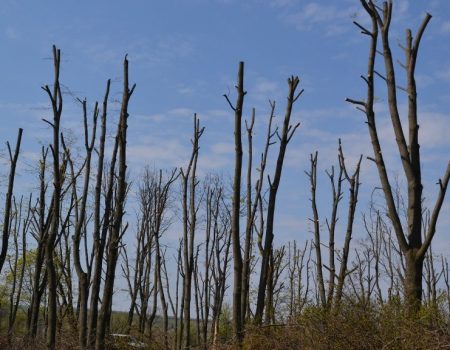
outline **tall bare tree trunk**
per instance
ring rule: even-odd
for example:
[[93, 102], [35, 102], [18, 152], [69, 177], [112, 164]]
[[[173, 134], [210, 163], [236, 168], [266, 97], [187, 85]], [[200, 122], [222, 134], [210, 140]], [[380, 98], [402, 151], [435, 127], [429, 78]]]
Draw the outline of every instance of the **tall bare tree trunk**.
[[[422, 298], [422, 277], [424, 257], [435, 234], [437, 221], [450, 178], [450, 161], [447, 167], [443, 180], [438, 181], [439, 191], [431, 217], [430, 222], [425, 233], [425, 238], [422, 242], [422, 192], [420, 150], [418, 139], [417, 93], [415, 79], [415, 71], [420, 42], [423, 34], [431, 18], [430, 14], [426, 15], [414, 39], [411, 30], [407, 29], [405, 50], [406, 54], [406, 62], [405, 66], [407, 82], [408, 106], [408, 124], [409, 136], [407, 141], [405, 137], [400, 118], [397, 97], [397, 86], [392, 53], [390, 48], [389, 33], [392, 18], [393, 6], [392, 0], [384, 2], [382, 8], [378, 7], [372, 0], [361, 0], [362, 5], [371, 18], [371, 31], [356, 22], [359, 29], [371, 39], [369, 54], [368, 72], [366, 77], [362, 77], [367, 85], [367, 97], [365, 101], [349, 99], [346, 100], [355, 105], [366, 114], [369, 133], [373, 148], [374, 156], [373, 160], [377, 167], [387, 206], [388, 215], [393, 226], [401, 252], [405, 259], [406, 269], [404, 285], [405, 299], [408, 308], [412, 313], [416, 313], [420, 307]], [[374, 80], [375, 73], [386, 83], [389, 111], [399, 154], [407, 182], [408, 205], [407, 210], [407, 229], [403, 228], [395, 202], [392, 188], [389, 180], [377, 131], [374, 104], [375, 97]], [[375, 64], [377, 49], [377, 42], [379, 31], [381, 32], [382, 50], [386, 76], [382, 75], [375, 70]]]
[[299, 124], [294, 126], [290, 125], [291, 116], [293, 105], [304, 91], [302, 89], [299, 93], [295, 93], [299, 83], [299, 78], [293, 76], [288, 79], [289, 90], [287, 100], [287, 104], [280, 141], [279, 151], [273, 181], [269, 180], [269, 198], [267, 214], [265, 238], [259, 285], [258, 287], [257, 306], [255, 314], [256, 323], [261, 323], [264, 309], [265, 297], [267, 282], [270, 255], [272, 248], [276, 198], [281, 178], [281, 174], [286, 150], [288, 144], [295, 132]]
[[93, 248], [94, 260], [94, 265], [91, 280], [91, 284], [90, 311], [88, 323], [88, 347], [92, 350], [95, 346], [98, 316], [98, 309], [100, 290], [102, 278], [102, 270], [107, 230], [109, 226], [111, 205], [113, 193], [114, 173], [117, 151], [117, 139], [116, 139], [112, 156], [111, 163], [112, 170], [110, 170], [108, 188], [105, 200], [104, 208], [103, 227], [100, 213], [101, 207], [101, 198], [103, 178], [106, 133], [107, 115], [108, 102], [111, 80], [107, 81], [106, 91], [103, 102], [101, 122], [101, 128], [98, 153], [98, 159], [94, 198]]
[[117, 134], [118, 146], [118, 167], [117, 190], [111, 234], [108, 244], [108, 256], [106, 273], [102, 301], [97, 328], [96, 341], [95, 346], [96, 350], [103, 350], [105, 346], [105, 342], [106, 330], [109, 324], [110, 316], [110, 308], [112, 304], [112, 300], [119, 245], [124, 231], [122, 224], [127, 187], [126, 178], [126, 154], [127, 132], [128, 108], [129, 100], [134, 90], [135, 84], [129, 89], [128, 68], [128, 60], [125, 56], [124, 63], [124, 81], [121, 111]]
[[47, 273], [44, 269], [44, 277], [42, 278], [42, 272], [45, 262], [45, 241], [46, 232], [48, 229], [48, 222], [45, 217], [46, 201], [45, 199], [47, 186], [45, 181], [46, 161], [48, 153], [48, 148], [41, 148], [42, 158], [39, 163], [39, 181], [40, 185], [39, 198], [36, 212], [37, 212], [38, 217], [32, 220], [37, 223], [33, 226], [34, 235], [37, 241], [35, 268], [32, 283], [32, 287], [31, 304], [28, 312], [27, 323], [27, 328], [28, 336], [32, 339], [36, 338], [41, 299], [47, 284]]
[[198, 182], [196, 175], [199, 147], [199, 140], [205, 128], [200, 128], [200, 122], [194, 114], [194, 130], [192, 144], [193, 146], [190, 160], [186, 171], [181, 170], [183, 198], [182, 197], [183, 215], [183, 257], [184, 261], [183, 292], [183, 321], [181, 328], [185, 333], [185, 349], [191, 348], [190, 327], [190, 315], [192, 287], [192, 276], [194, 265], [194, 244], [196, 228], [197, 213], [196, 196], [196, 189]]
[[10, 170], [8, 182], [8, 187], [5, 202], [4, 214], [2, 234], [2, 247], [0, 253], [0, 273], [2, 270], [3, 266], [6, 259], [8, 247], [10, 232], [10, 224], [11, 210], [16, 169], [18, 158], [20, 152], [20, 148], [23, 130], [22, 128], [19, 128], [17, 140], [15, 150], [13, 156], [9, 142], [7, 142], [7, 146], [9, 154], [10, 162]]
[[54, 189], [52, 199], [52, 211], [50, 228], [45, 240], [45, 245], [46, 267], [48, 278], [48, 311], [47, 340], [47, 348], [51, 350], [55, 349], [57, 324], [57, 278], [54, 260], [54, 252], [55, 244], [59, 229], [60, 215], [61, 191], [62, 182], [61, 180], [60, 157], [60, 122], [63, 103], [59, 80], [60, 66], [60, 50], [53, 46], [53, 58], [54, 62], [55, 78], [52, 92], [47, 85], [43, 88], [47, 93], [51, 102], [53, 113], [53, 122], [46, 121], [53, 128], [53, 145], [50, 146], [53, 158], [53, 183]]
[[[230, 103], [231, 108], [235, 111], [235, 124], [234, 128], [235, 144], [235, 164], [233, 184], [232, 209], [232, 220], [231, 233], [233, 252], [234, 272], [233, 295], [233, 323], [234, 337], [239, 344], [242, 340], [243, 322], [243, 313], [241, 301], [243, 280], [242, 277], [243, 264], [241, 252], [240, 233], [240, 212], [242, 157], [243, 153], [241, 132], [243, 107], [244, 97], [246, 93], [244, 90], [244, 62], [240, 62], [238, 73], [238, 81], [236, 86], [237, 92], [237, 99], [235, 107]], [[229, 98], [225, 95], [227, 99]]]

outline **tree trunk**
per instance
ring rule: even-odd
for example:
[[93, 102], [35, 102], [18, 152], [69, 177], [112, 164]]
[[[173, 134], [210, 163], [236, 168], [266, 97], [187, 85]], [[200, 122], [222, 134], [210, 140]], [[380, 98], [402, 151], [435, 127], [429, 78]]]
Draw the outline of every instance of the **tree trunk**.
[[417, 312], [420, 308], [422, 299], [422, 287], [423, 265], [423, 260], [416, 257], [415, 250], [409, 250], [405, 256], [405, 267], [404, 292], [405, 300], [407, 305], [408, 311], [413, 314]]

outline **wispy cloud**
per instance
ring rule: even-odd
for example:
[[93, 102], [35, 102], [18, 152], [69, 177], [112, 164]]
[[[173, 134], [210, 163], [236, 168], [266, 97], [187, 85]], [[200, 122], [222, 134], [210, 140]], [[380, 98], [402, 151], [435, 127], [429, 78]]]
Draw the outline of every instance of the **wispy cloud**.
[[96, 63], [116, 63], [121, 61], [125, 53], [128, 53], [133, 62], [143, 65], [152, 66], [166, 65], [178, 60], [185, 59], [195, 53], [195, 49], [193, 40], [187, 36], [179, 35], [167, 35], [158, 36], [151, 38], [131, 40], [125, 43], [117, 44], [111, 44], [110, 39], [100, 38], [92, 39], [91, 43], [80, 42], [77, 44], [85, 55]]
[[285, 21], [289, 24], [294, 26], [301, 31], [309, 31], [313, 29], [323, 30], [327, 36], [339, 35], [347, 31], [350, 27], [351, 22], [349, 20], [352, 16], [354, 17], [359, 10], [355, 7], [338, 7], [334, 5], [324, 4], [316, 2], [309, 2], [302, 8], [295, 12], [286, 14], [283, 16]]
[[274, 7], [280, 8], [287, 7], [297, 4], [300, 1], [298, 0], [270, 0], [270, 5]]

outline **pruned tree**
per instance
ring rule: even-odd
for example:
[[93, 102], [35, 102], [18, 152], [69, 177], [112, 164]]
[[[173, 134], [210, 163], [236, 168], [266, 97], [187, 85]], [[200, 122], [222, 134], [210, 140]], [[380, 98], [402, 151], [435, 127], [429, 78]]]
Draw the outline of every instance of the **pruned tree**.
[[[385, 1], [380, 9], [372, 0], [361, 0], [361, 4], [371, 19], [371, 28], [368, 29], [356, 22], [355, 23], [362, 32], [370, 38], [370, 44], [367, 76], [361, 76], [367, 86], [367, 96], [365, 100], [346, 99], [365, 113], [374, 155], [373, 160], [377, 168], [387, 207], [387, 212], [395, 233], [401, 252], [405, 259], [406, 270], [404, 284], [405, 300], [411, 312], [416, 312], [420, 308], [422, 297], [422, 281], [424, 258], [434, 236], [439, 215], [445, 196], [450, 178], [450, 161], [448, 164], [443, 179], [438, 181], [439, 188], [437, 197], [427, 230], [423, 240], [423, 203], [422, 164], [420, 156], [417, 91], [415, 78], [417, 59], [421, 41], [425, 30], [431, 18], [427, 13], [414, 38], [410, 29], [406, 31], [405, 64], [407, 86], [405, 90], [408, 100], [407, 120], [408, 124], [408, 139], [406, 139], [400, 116], [394, 60], [390, 46], [389, 32], [391, 27], [393, 11], [393, 0]], [[407, 227], [403, 227], [399, 212], [396, 208], [392, 186], [389, 178], [376, 123], [376, 114], [374, 109], [375, 99], [375, 74], [386, 84], [389, 113], [401, 162], [407, 181]], [[378, 49], [378, 41], [379, 33], [381, 38], [381, 55], [384, 62], [385, 75], [378, 73], [375, 66]]]
[[[343, 293], [345, 278], [351, 273], [348, 269], [348, 262], [355, 218], [356, 206], [358, 201], [360, 168], [362, 157], [361, 155], [353, 173], [349, 175], [345, 162], [341, 141], [339, 139], [338, 154], [339, 169], [337, 178], [335, 178], [335, 171], [333, 166], [331, 170], [326, 172], [330, 180], [332, 196], [331, 207], [332, 208], [330, 220], [325, 220], [329, 236], [329, 243], [328, 247], [329, 255], [329, 267], [322, 262], [322, 247], [323, 243], [319, 213], [316, 197], [317, 191], [317, 178], [318, 152], [310, 155], [310, 171], [306, 173], [310, 180], [311, 190], [311, 204], [313, 215], [312, 221], [314, 237], [313, 242], [316, 258], [316, 280], [320, 305], [325, 308], [331, 308], [331, 306], [339, 307]], [[348, 181], [349, 196], [349, 200], [344, 244], [339, 258], [340, 262], [339, 271], [337, 271], [336, 264], [336, 253], [335, 242], [336, 228], [338, 220], [339, 204], [343, 197], [342, 184], [344, 181]], [[326, 290], [323, 270], [325, 268], [329, 271], [328, 290]]]
[[183, 237], [183, 268], [184, 272], [183, 281], [183, 296], [182, 317], [183, 321], [180, 326], [182, 335], [184, 329], [184, 348], [190, 348], [191, 344], [190, 332], [192, 280], [192, 274], [194, 270], [194, 256], [195, 238], [197, 218], [197, 213], [199, 206], [196, 197], [196, 189], [199, 182], [197, 175], [197, 166], [199, 151], [199, 141], [204, 131], [204, 127], [200, 128], [200, 122], [195, 113], [194, 118], [194, 124], [193, 137], [191, 141], [192, 145], [192, 150], [190, 159], [186, 169], [181, 169], [182, 193], [182, 205]]
[[235, 105], [230, 102], [227, 95], [224, 95], [235, 114], [234, 134], [235, 144], [235, 162], [233, 182], [232, 209], [232, 225], [231, 232], [233, 256], [234, 273], [233, 294], [233, 326], [235, 339], [240, 343], [242, 339], [243, 323], [242, 297], [243, 265], [241, 249], [240, 234], [240, 217], [241, 195], [241, 183], [242, 161], [243, 152], [242, 147], [242, 118], [244, 98], [246, 91], [244, 91], [244, 62], [239, 62], [238, 79], [236, 87], [237, 93], [237, 99]]
[[[81, 242], [83, 233], [86, 229], [88, 217], [87, 212], [88, 193], [91, 175], [91, 166], [92, 158], [96, 137], [97, 121], [99, 113], [98, 103], [95, 103], [92, 120], [92, 130], [89, 138], [89, 132], [87, 112], [87, 100], [79, 100], [82, 105], [83, 115], [84, 137], [85, 157], [82, 169], [84, 169], [84, 181], [80, 198], [77, 192], [77, 178], [75, 173], [73, 160], [68, 155], [69, 164], [71, 169], [72, 181], [72, 198], [76, 206], [73, 238], [73, 256], [75, 269], [78, 279], [78, 292], [79, 296], [78, 319], [79, 345], [81, 349], [85, 349], [87, 345], [87, 331], [89, 286], [91, 270], [91, 264], [87, 261], [86, 267], [83, 267], [81, 255]], [[66, 154], [70, 154], [66, 147]]]
[[2, 235], [2, 247], [0, 253], [0, 271], [1, 273], [7, 255], [10, 232], [10, 223], [12, 207], [13, 192], [14, 188], [14, 183], [16, 172], [17, 163], [20, 151], [21, 142], [23, 131], [20, 127], [18, 134], [15, 150], [13, 155], [9, 142], [7, 142], [7, 145], [10, 163], [10, 169], [8, 181], [8, 186], [5, 201], [4, 216], [3, 220]]
[[102, 191], [102, 186], [104, 178], [105, 156], [106, 133], [107, 128], [108, 102], [111, 80], [107, 81], [105, 96], [103, 100], [99, 144], [97, 150], [98, 155], [94, 194], [93, 223], [93, 246], [91, 262], [92, 268], [91, 275], [90, 312], [88, 316], [88, 347], [92, 350], [95, 346], [99, 305], [99, 298], [102, 279], [102, 271], [106, 239], [110, 221], [114, 181], [114, 170], [117, 153], [117, 138], [115, 141], [112, 155], [111, 156], [111, 168], [108, 177], [107, 190], [104, 201], [103, 220], [101, 216], [102, 203], [101, 199]]
[[53, 143], [49, 146], [51, 151], [53, 162], [53, 189], [50, 222], [49, 228], [45, 235], [45, 254], [46, 268], [48, 279], [48, 308], [47, 341], [47, 348], [51, 350], [55, 349], [56, 343], [57, 319], [57, 278], [55, 264], [55, 245], [59, 230], [61, 205], [62, 179], [65, 170], [60, 161], [60, 126], [63, 103], [61, 89], [59, 80], [61, 59], [60, 50], [53, 46], [54, 80], [52, 90], [47, 84], [42, 88], [48, 95], [50, 100], [53, 114], [53, 121], [43, 120], [51, 126], [53, 133]]
[[[102, 301], [97, 328], [96, 341], [95, 346], [96, 350], [103, 350], [105, 346], [105, 340], [106, 330], [110, 320], [110, 307], [112, 300], [116, 268], [119, 252], [119, 248], [122, 237], [126, 230], [127, 225], [123, 226], [124, 206], [128, 189], [128, 185], [126, 179], [126, 172], [127, 168], [126, 153], [128, 117], [128, 105], [135, 88], [135, 83], [130, 89], [129, 80], [129, 73], [127, 56], [125, 56], [124, 63], [124, 70], [122, 102], [116, 138], [116, 146], [118, 150], [118, 164], [117, 183], [114, 211], [112, 214], [112, 222], [107, 250], [108, 255]], [[114, 166], [111, 164], [110, 182], [110, 187], [115, 173]]]
[[8, 341], [10, 342], [14, 332], [17, 313], [19, 309], [23, 288], [25, 276], [25, 270], [27, 262], [27, 243], [26, 239], [31, 220], [31, 207], [32, 197], [30, 194], [27, 208], [23, 202], [23, 197], [21, 197], [19, 203], [13, 198], [13, 203], [14, 210], [13, 217], [13, 221], [10, 229], [13, 231], [13, 237], [14, 249], [13, 254], [10, 255], [8, 260], [9, 272], [12, 278], [10, 282], [9, 319], [8, 320]]
[[36, 250], [35, 267], [32, 282], [31, 304], [27, 316], [27, 331], [28, 335], [31, 339], [35, 338], [37, 334], [41, 300], [47, 285], [47, 271], [45, 267], [45, 236], [49, 226], [49, 212], [47, 215], [46, 194], [48, 186], [46, 178], [47, 159], [49, 148], [42, 147], [41, 152], [41, 159], [39, 162], [39, 196], [38, 201], [32, 211], [32, 221], [30, 231], [37, 244]]
[[274, 234], [274, 225], [276, 198], [281, 179], [281, 175], [286, 151], [288, 144], [291, 140], [296, 130], [300, 124], [291, 125], [290, 123], [293, 106], [304, 91], [296, 92], [299, 82], [299, 78], [293, 76], [288, 79], [289, 92], [288, 90], [287, 104], [281, 134], [277, 134], [279, 141], [279, 150], [273, 180], [268, 177], [269, 187], [269, 195], [266, 224], [265, 237], [259, 284], [256, 310], [255, 315], [256, 322], [261, 323], [263, 314], [266, 292], [270, 255], [272, 251], [272, 246]]

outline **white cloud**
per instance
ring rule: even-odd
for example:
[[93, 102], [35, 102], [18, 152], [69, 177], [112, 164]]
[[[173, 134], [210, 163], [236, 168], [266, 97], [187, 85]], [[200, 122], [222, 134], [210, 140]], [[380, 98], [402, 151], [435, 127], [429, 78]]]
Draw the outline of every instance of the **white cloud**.
[[[270, 99], [271, 100], [277, 100], [280, 96], [279, 97], [281, 90], [279, 84], [261, 77], [256, 79], [255, 83], [249, 89], [248, 94], [248, 98], [257, 102], [266, 102]], [[284, 88], [283, 91], [284, 93]]]
[[353, 6], [349, 7], [337, 7], [333, 5], [326, 5], [315, 2], [310, 2], [298, 11], [284, 15], [284, 20], [288, 23], [295, 26], [299, 30], [304, 31], [308, 31], [314, 28], [322, 28], [327, 36], [339, 35], [347, 31], [351, 26], [351, 18], [356, 16], [360, 10]]
[[189, 86], [181, 84], [182, 85], [177, 86], [177, 92], [182, 95], [185, 95], [190, 96], [194, 95], [195, 91], [195, 89], [191, 86]]
[[218, 154], [233, 154], [234, 152], [234, 144], [230, 143], [222, 142], [220, 142], [213, 145], [212, 145], [211, 149], [213, 153]]
[[128, 159], [133, 163], [141, 165], [149, 164], [153, 163], [155, 166], [163, 168], [178, 167], [184, 165], [188, 156], [189, 150], [187, 147], [188, 143], [183, 144], [176, 138], [148, 137], [145, 142], [135, 143], [130, 143], [127, 148]]

